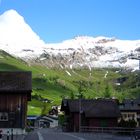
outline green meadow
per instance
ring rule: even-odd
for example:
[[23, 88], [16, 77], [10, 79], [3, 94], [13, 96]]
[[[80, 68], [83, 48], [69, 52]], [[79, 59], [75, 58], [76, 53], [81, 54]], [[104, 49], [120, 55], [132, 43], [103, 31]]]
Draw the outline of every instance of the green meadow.
[[[116, 71], [121, 70], [119, 69], [114, 68], [106, 69], [108, 68], [100, 69], [95, 68], [90, 71], [90, 70], [85, 68], [69, 69], [53, 68], [51, 69], [44, 66], [38, 65], [28, 65], [27, 63], [20, 59], [14, 57], [3, 51], [0, 51], [0, 71], [32, 71], [32, 99], [28, 104], [28, 114], [31, 115], [38, 115], [46, 113], [50, 110], [51, 106], [56, 105], [61, 105], [61, 102], [63, 98], [79, 98], [79, 95], [82, 94], [82, 97], [90, 99], [95, 98], [107, 98], [114, 97], [120, 100], [121, 101], [125, 98], [139, 98], [140, 92], [140, 73], [122, 72], [117, 73]], [[122, 77], [127, 77], [127, 80], [125, 81], [120, 85], [116, 85], [116, 80]], [[108, 73], [106, 78], [104, 77], [107, 71], [108, 71]], [[70, 74], [67, 73], [68, 70]]]

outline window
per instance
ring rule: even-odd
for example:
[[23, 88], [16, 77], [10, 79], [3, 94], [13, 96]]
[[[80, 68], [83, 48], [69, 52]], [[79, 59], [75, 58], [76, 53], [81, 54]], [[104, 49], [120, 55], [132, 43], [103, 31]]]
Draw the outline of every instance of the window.
[[136, 118], [135, 117], [135, 114], [132, 114], [132, 119]]
[[126, 119], [127, 118], [127, 114], [123, 114], [123, 118]]
[[0, 121], [8, 121], [8, 113], [4, 112], [0, 112]]

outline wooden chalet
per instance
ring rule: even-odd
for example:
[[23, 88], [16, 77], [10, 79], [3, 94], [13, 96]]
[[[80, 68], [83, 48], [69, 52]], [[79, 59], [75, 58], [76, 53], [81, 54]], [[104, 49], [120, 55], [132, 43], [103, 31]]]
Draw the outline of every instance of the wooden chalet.
[[24, 128], [26, 124], [27, 110], [27, 101], [30, 101], [31, 99], [31, 94], [32, 88], [31, 81], [32, 77], [31, 76], [31, 72], [19, 71], [15, 72], [0, 72], [0, 129], [5, 128], [19, 128], [23, 129]]
[[126, 121], [133, 120], [135, 120], [136, 124], [137, 122], [137, 127], [139, 127], [140, 125], [140, 99], [127, 99], [123, 100], [123, 102], [119, 104], [120, 112], [121, 110], [122, 119]]
[[61, 110], [62, 111], [64, 111], [66, 121], [65, 123], [67, 131], [79, 131], [79, 127], [83, 126], [88, 127], [117, 127], [118, 121], [117, 123], [119, 116], [120, 118], [120, 111], [116, 101], [107, 99], [97, 99], [93, 100], [79, 99], [71, 100], [73, 99], [65, 99], [62, 101]]

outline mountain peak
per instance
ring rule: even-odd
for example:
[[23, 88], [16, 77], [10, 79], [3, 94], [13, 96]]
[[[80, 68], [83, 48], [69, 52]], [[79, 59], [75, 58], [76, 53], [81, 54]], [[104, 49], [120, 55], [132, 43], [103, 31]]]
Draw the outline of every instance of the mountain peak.
[[17, 13], [19, 12], [15, 11], [17, 10], [11, 9], [7, 11], [5, 11], [3, 15], [12, 16], [10, 15], [15, 15], [18, 16], [16, 15], [20, 16], [21, 15]]
[[10, 10], [9, 10], [3, 13], [0, 17], [0, 22], [8, 23], [12, 24], [10, 23], [15, 23], [21, 21], [19, 22], [24, 22], [24, 18], [18, 13], [16, 13], [18, 12], [12, 9]]
[[13, 54], [16, 52], [20, 53], [19, 50], [26, 49], [35, 50], [39, 50], [41, 45], [41, 47], [45, 45], [45, 44], [40, 38], [31, 28], [26, 22], [22, 16], [16, 11], [12, 9], [5, 12], [1, 15], [0, 16], [0, 44], [3, 44], [0, 47], [0, 48]]

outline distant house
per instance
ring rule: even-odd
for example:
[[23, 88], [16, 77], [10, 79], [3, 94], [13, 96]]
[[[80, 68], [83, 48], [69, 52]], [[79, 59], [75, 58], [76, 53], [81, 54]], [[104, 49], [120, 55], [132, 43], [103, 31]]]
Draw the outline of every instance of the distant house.
[[122, 118], [126, 121], [132, 120], [133, 119], [137, 122], [137, 126], [140, 126], [140, 99], [126, 99], [121, 103], [120, 103], [119, 107], [121, 112]]
[[128, 77], [120, 77], [116, 79], [115, 82], [116, 85], [120, 85], [127, 81], [128, 79]]
[[31, 128], [35, 128], [39, 126], [36, 125], [36, 121], [39, 116], [33, 115], [28, 115], [27, 118], [27, 127]]
[[115, 100], [103, 99], [85, 100], [87, 99], [74, 99], [76, 100], [68, 99], [64, 99], [62, 102], [61, 107], [61, 111], [64, 111], [66, 122], [65, 121], [66, 129], [69, 131], [79, 131], [79, 129], [81, 126], [96, 127], [117, 127], [117, 123], [118, 119], [120, 116], [120, 111], [117, 104]]
[[55, 116], [46, 115], [44, 116], [40, 116], [36, 119], [35, 123], [35, 127], [41, 128], [46, 127], [53, 128], [58, 126], [58, 116], [56, 117], [57, 116], [53, 117]]
[[58, 116], [58, 106], [52, 106], [52, 108], [49, 112], [49, 115], [52, 116]]
[[30, 99], [31, 101], [32, 82], [31, 81], [32, 77], [31, 76], [31, 72], [19, 71], [15, 71], [17, 72], [0, 72], [0, 129], [2, 129], [4, 133], [8, 131], [10, 130], [8, 129], [12, 129], [13, 133], [22, 133], [26, 125], [27, 109], [27, 103]]

